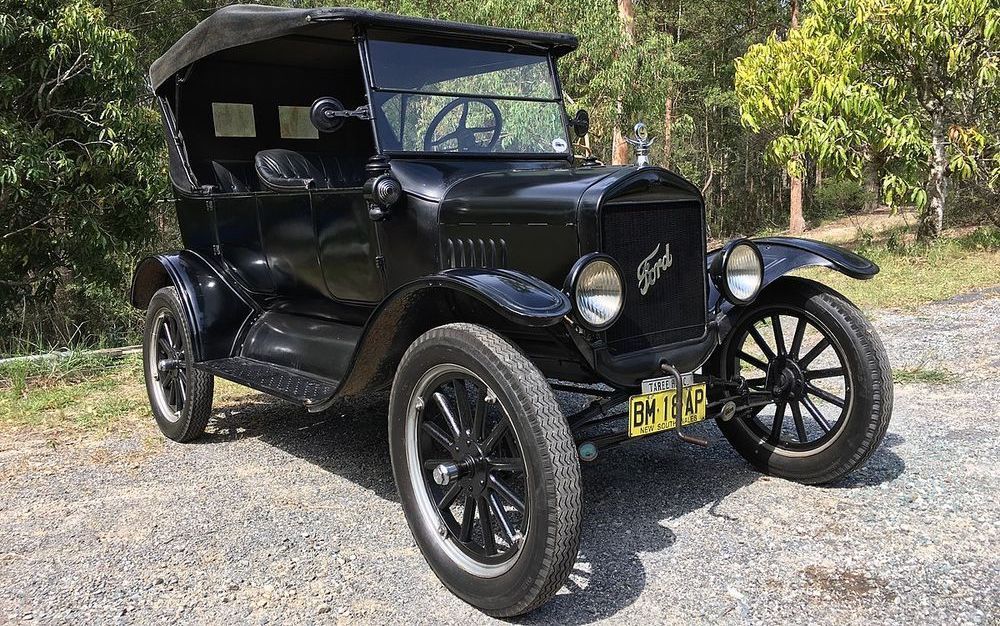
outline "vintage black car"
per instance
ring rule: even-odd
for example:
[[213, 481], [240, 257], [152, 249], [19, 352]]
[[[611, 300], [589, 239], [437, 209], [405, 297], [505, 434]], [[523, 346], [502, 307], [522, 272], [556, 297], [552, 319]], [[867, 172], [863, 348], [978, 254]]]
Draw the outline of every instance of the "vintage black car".
[[[150, 79], [163, 114], [177, 217], [185, 249], [144, 259], [135, 272], [130, 302], [147, 311], [144, 354], [146, 384], [156, 422], [167, 437], [184, 443], [200, 436], [210, 419], [216, 375], [319, 412], [343, 398], [390, 389], [388, 434], [392, 467], [406, 519], [428, 563], [450, 590], [490, 615], [509, 616], [533, 610], [560, 589], [577, 555], [581, 520], [580, 463], [594, 461], [605, 448], [669, 430], [690, 444], [706, 443], [683, 427], [712, 418], [737, 451], [763, 472], [809, 484], [836, 481], [868, 460], [884, 436], [891, 414], [892, 384], [886, 354], [873, 328], [846, 298], [816, 282], [787, 274], [805, 266], [821, 266], [864, 280], [879, 271], [873, 263], [841, 248], [794, 238], [739, 239], [708, 253], [704, 205], [699, 189], [673, 172], [646, 164], [649, 140], [639, 129], [636, 165], [612, 167], [573, 153], [574, 138], [587, 132], [586, 114], [566, 115], [556, 61], [577, 47], [576, 37], [397, 16], [345, 8], [299, 9], [236, 5], [220, 10], [190, 31], [151, 67]], [[588, 394], [596, 399], [574, 415], [563, 415], [553, 390]]]

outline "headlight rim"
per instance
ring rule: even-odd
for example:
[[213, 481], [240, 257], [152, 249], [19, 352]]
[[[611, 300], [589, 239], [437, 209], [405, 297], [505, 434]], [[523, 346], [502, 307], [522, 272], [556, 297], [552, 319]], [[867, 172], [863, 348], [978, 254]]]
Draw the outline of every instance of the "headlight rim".
[[[593, 252], [580, 257], [574, 264], [567, 276], [564, 287], [564, 292], [568, 295], [573, 307], [573, 320], [581, 326], [593, 332], [603, 332], [612, 326], [621, 316], [625, 308], [627, 297], [627, 290], [620, 264], [612, 257], [603, 253]], [[589, 323], [579, 309], [577, 295], [577, 288], [584, 269], [595, 261], [603, 261], [609, 264], [615, 272], [621, 285], [621, 300], [617, 310], [608, 322], [602, 325], [596, 325]]]
[[[762, 291], [764, 282], [764, 267], [763, 256], [758, 245], [752, 240], [745, 238], [740, 238], [730, 242], [722, 249], [712, 265], [710, 273], [714, 284], [728, 301], [738, 306], [747, 306], [753, 303]], [[740, 246], [745, 246], [751, 250], [756, 257], [760, 268], [760, 283], [750, 298], [744, 299], [737, 297], [730, 289], [728, 277], [728, 267], [732, 252]]]

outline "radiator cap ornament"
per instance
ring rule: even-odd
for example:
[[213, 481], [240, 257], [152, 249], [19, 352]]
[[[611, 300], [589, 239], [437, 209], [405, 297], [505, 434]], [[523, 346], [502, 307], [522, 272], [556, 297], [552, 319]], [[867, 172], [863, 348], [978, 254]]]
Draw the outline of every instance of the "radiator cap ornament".
[[634, 137], [625, 140], [635, 148], [637, 157], [636, 164], [639, 167], [650, 166], [649, 157], [650, 148], [656, 138], [650, 138], [646, 125], [640, 121], [634, 127], [633, 131]]

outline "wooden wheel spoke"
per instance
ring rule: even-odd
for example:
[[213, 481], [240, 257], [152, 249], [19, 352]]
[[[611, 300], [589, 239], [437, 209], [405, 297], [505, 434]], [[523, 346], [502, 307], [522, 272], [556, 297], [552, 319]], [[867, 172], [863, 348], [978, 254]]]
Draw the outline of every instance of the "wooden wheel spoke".
[[455, 395], [455, 401], [458, 411], [458, 423], [462, 432], [471, 429], [473, 420], [472, 415], [472, 408], [469, 400], [467, 387], [465, 381], [461, 379], [456, 379], [452, 381]]
[[479, 515], [484, 544], [484, 549], [487, 555], [494, 555], [497, 553], [494, 533], [489, 505], [485, 497], [480, 497], [478, 500]]
[[743, 351], [739, 352], [739, 357], [743, 360], [749, 363], [758, 369], [766, 373], [768, 370], [768, 365], [762, 361]]
[[748, 331], [748, 333], [758, 346], [768, 360], [773, 360], [775, 357], [775, 353], [766, 342], [759, 332], [755, 327], [751, 326]]
[[172, 351], [172, 347], [168, 341], [165, 337], [162, 336], [157, 339], [157, 344], [162, 352], [164, 357], [169, 357]]
[[501, 419], [493, 428], [487, 438], [483, 441], [482, 448], [485, 453], [488, 454], [493, 451], [496, 446], [502, 439], [508, 427], [508, 423], [506, 419]]
[[494, 457], [486, 459], [491, 469], [495, 471], [517, 473], [523, 473], [525, 470], [523, 461], [518, 458], [513, 458]]
[[804, 333], [806, 329], [806, 319], [803, 317], [798, 317], [791, 346], [789, 350], [789, 355], [793, 358], [798, 358], [804, 336]]
[[476, 510], [476, 502], [474, 498], [470, 497], [466, 497], [464, 504], [463, 518], [461, 523], [459, 535], [459, 542], [468, 543], [471, 539]]
[[463, 489], [462, 483], [458, 481], [455, 481], [444, 494], [441, 500], [437, 505], [439, 510], [444, 511], [449, 509]]
[[455, 438], [461, 436], [462, 431], [458, 420], [452, 411], [447, 399], [440, 391], [432, 393], [432, 396], [448, 426]]
[[424, 421], [421, 425], [421, 429], [442, 447], [450, 451], [452, 446], [452, 442], [440, 427], [431, 422]]
[[839, 377], [844, 375], [844, 367], [835, 367], [833, 368], [826, 368], [814, 370], [808, 370], [804, 372], [804, 376], [807, 381], [828, 378]]
[[487, 391], [485, 387], [479, 391], [472, 423], [472, 435], [475, 440], [479, 441], [483, 438], [485, 421], [487, 410], [486, 395]]
[[808, 382], [806, 386], [807, 392], [839, 408], [844, 408], [845, 404], [845, 400], [834, 395]]
[[778, 401], [775, 411], [774, 419], [769, 436], [769, 440], [777, 442], [780, 441], [782, 428], [786, 405], [785, 401]]
[[825, 433], [829, 433], [831, 430], [831, 426], [813, 402], [806, 396], [802, 398], [802, 404], [806, 407], [807, 411], [819, 425], [823, 429]]
[[525, 509], [525, 505], [519, 496], [517, 496], [505, 482], [491, 473], [488, 479], [492, 489], [498, 494], [519, 512], [523, 513]]
[[802, 368], [807, 368], [810, 363], [823, 352], [826, 348], [830, 346], [830, 342], [825, 336], [821, 341], [802, 357], [799, 361], [799, 366]]
[[783, 331], [779, 314], [775, 314], [771, 316], [772, 330], [776, 347], [779, 355], [786, 355], [786, 349], [784, 341]]
[[792, 401], [790, 405], [792, 412], [795, 426], [800, 443], [808, 443], [808, 436], [806, 432], [800, 408], [798, 402]]
[[179, 397], [179, 407], [183, 407], [184, 404], [186, 404], [186, 387], [185, 376], [178, 374], [177, 378], [177, 382]]
[[506, 512], [494, 493], [490, 493], [488, 498], [491, 509], [501, 531], [509, 545], [514, 545], [514, 536], [516, 532]]

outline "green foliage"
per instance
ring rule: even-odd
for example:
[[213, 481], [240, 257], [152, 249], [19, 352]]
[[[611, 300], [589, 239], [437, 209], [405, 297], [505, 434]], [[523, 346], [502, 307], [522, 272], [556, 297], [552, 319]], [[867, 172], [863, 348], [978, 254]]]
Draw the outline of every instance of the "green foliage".
[[[995, 184], [1000, 178], [1000, 162], [997, 158], [1000, 135], [996, 124], [1000, 90], [1000, 9], [994, 0], [813, 0], [811, 16], [785, 39], [773, 36], [765, 43], [751, 47], [737, 64], [736, 86], [745, 127], [770, 133], [769, 155], [793, 172], [802, 171], [801, 155], [807, 155], [831, 170], [859, 179], [866, 164], [876, 158], [886, 164], [883, 188], [887, 202], [909, 202], [924, 207], [932, 193], [944, 199], [945, 188], [934, 182], [924, 185], [937, 165], [958, 178], [981, 176]], [[936, 157], [935, 146], [942, 147], [942, 156]]]
[[[0, 83], [0, 304], [0, 353], [13, 350], [9, 337], [35, 334], [50, 339], [86, 341], [92, 333], [129, 325], [130, 312], [99, 297], [113, 291], [120, 303], [135, 254], [153, 239], [152, 210], [164, 195], [159, 120], [149, 104], [135, 56], [135, 39], [127, 32], [108, 26], [103, 12], [85, 0], [37, 0], [27, 4], [5, 0], [0, 5], [0, 57], [3, 67]], [[66, 317], [52, 314], [59, 301], [59, 310], [79, 312]], [[82, 325], [89, 319], [101, 320], [93, 330]]]
[[869, 201], [868, 195], [863, 187], [858, 182], [848, 179], [827, 180], [813, 192], [813, 202], [806, 217], [812, 221], [820, 221], [846, 215], [859, 214]]

